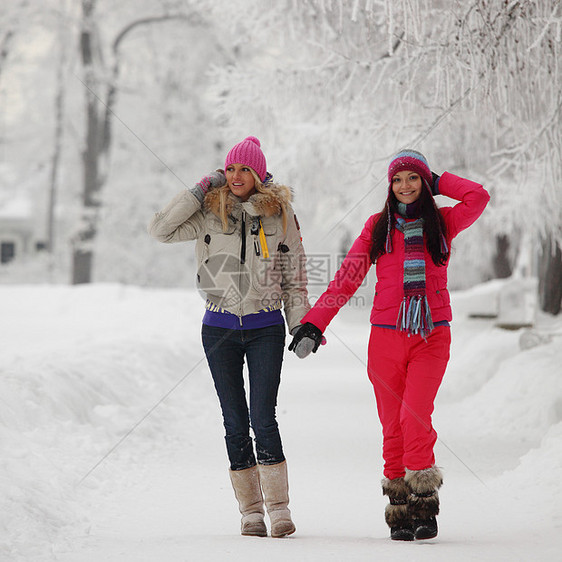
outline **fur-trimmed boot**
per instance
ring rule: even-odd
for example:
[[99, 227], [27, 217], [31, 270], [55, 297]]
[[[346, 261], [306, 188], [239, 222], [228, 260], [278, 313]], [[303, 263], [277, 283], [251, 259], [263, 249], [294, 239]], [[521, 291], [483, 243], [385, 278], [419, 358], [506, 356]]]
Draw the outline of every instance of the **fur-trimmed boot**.
[[254, 466], [249, 468], [235, 471], [230, 470], [230, 477], [237, 501], [238, 499], [240, 513], [242, 514], [241, 525], [241, 534], [247, 536], [258, 536], [263, 537], [267, 536], [267, 529], [264, 520], [264, 516], [263, 497], [260, 482], [259, 472], [257, 466]]
[[408, 498], [409, 509], [414, 523], [414, 535], [416, 540], [436, 538], [438, 531], [436, 516], [439, 514], [439, 501], [438, 490], [441, 486], [443, 482], [442, 474], [438, 468], [434, 466], [427, 469], [415, 471], [406, 470], [405, 481], [410, 490], [410, 494]]
[[409, 512], [408, 499], [410, 491], [405, 482], [403, 477], [392, 479], [384, 478], [382, 481], [382, 487], [383, 495], [388, 495], [390, 503], [385, 507], [385, 519], [387, 524], [390, 528], [390, 536], [392, 540], [414, 541], [414, 533], [413, 522]]
[[271, 523], [271, 536], [277, 538], [286, 536], [295, 532], [296, 528], [291, 518], [291, 514], [288, 505], [289, 501], [288, 490], [288, 477], [286, 460], [281, 463], [270, 465], [259, 465], [260, 479], [265, 498], [265, 502], [267, 510]]

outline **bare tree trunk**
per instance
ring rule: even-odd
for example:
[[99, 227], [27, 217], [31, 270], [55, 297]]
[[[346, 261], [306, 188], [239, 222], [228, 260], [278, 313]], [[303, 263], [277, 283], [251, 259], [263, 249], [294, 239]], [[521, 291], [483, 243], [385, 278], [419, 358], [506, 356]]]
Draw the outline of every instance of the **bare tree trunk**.
[[508, 235], [498, 235], [496, 238], [496, 251], [493, 260], [493, 265], [495, 277], [499, 279], [507, 278], [511, 276], [513, 271], [512, 265], [509, 258], [510, 240]]
[[[97, 233], [99, 211], [101, 204], [102, 189], [107, 179], [112, 136], [111, 126], [118, 89], [119, 61], [119, 45], [129, 33], [140, 26], [172, 20], [185, 20], [194, 25], [204, 23], [197, 13], [189, 14], [178, 14], [149, 17], [134, 21], [125, 27], [117, 36], [112, 47], [114, 62], [111, 78], [103, 94], [96, 86], [96, 74], [102, 62], [96, 56], [100, 51], [94, 12], [96, 0], [82, 0], [83, 18], [83, 26], [81, 36], [81, 53], [84, 72], [84, 81], [86, 100], [86, 140], [83, 155], [83, 189], [82, 200], [83, 210], [80, 228], [74, 240], [72, 282], [75, 284], [91, 282], [93, 270], [94, 252], [94, 245]], [[100, 101], [105, 98], [105, 102]]]
[[66, 91], [65, 78], [66, 56], [66, 43], [64, 39], [65, 27], [61, 14], [61, 20], [59, 28], [59, 56], [56, 80], [55, 117], [54, 145], [53, 154], [51, 160], [51, 168], [49, 182], [49, 188], [47, 216], [47, 250], [53, 255], [55, 248], [55, 215], [57, 196], [57, 190], [64, 132], [64, 108]]
[[562, 306], [562, 254], [560, 246], [549, 235], [542, 244], [542, 252], [539, 262], [539, 297], [540, 307], [542, 311], [555, 315], [560, 313]]
[[89, 283], [92, 277], [94, 246], [97, 229], [97, 218], [99, 209], [101, 184], [99, 176], [99, 157], [101, 141], [101, 129], [102, 121], [100, 117], [99, 100], [95, 94], [96, 86], [96, 54], [98, 50], [96, 43], [98, 37], [94, 16], [95, 0], [82, 0], [83, 19], [80, 44], [82, 62], [84, 70], [84, 79], [86, 102], [86, 136], [83, 154], [83, 173], [82, 212], [81, 223], [73, 242], [73, 257], [72, 280], [73, 284]]

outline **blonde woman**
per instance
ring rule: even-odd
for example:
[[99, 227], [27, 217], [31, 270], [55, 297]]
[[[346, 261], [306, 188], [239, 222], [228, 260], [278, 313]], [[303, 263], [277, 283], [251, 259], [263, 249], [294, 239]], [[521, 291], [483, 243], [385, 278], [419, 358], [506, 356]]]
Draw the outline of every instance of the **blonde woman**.
[[[242, 516], [241, 535], [267, 536], [264, 514], [264, 498], [271, 524], [271, 537], [283, 537], [296, 531], [289, 508], [287, 467], [276, 417], [276, 407], [285, 342], [285, 318], [291, 333], [298, 329], [301, 319], [309, 310], [306, 284], [305, 257], [298, 223], [290, 203], [291, 193], [288, 187], [275, 183], [268, 171], [258, 138], [248, 137], [228, 151], [223, 169], [207, 175], [191, 189], [182, 191], [160, 212], [155, 215], [149, 226], [150, 235], [164, 243], [195, 240], [198, 268], [198, 287], [205, 294], [206, 303], [202, 329], [202, 342], [222, 410], [231, 480]], [[244, 385], [243, 366], [246, 360], [249, 374], [249, 408]], [[255, 439], [255, 450], [250, 433], [251, 426]]]

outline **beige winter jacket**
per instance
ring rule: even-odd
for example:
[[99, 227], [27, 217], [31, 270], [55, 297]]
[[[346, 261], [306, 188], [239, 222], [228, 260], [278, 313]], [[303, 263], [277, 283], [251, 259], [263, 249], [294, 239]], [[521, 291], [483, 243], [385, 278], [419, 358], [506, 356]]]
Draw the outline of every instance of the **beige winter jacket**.
[[[306, 260], [297, 220], [290, 204], [291, 192], [286, 186], [272, 184], [265, 193], [256, 192], [245, 203], [229, 192], [227, 200], [228, 228], [224, 232], [219, 215], [219, 188], [211, 189], [206, 195], [202, 206], [197, 198], [188, 190], [181, 191], [161, 212], [156, 213], [149, 225], [148, 230], [153, 237], [162, 242], [167, 243], [195, 240], [198, 269], [197, 278], [198, 288], [204, 292], [211, 306], [223, 309], [240, 317], [266, 309], [273, 310], [283, 306], [289, 330], [299, 326], [301, 318], [310, 310], [307, 291]], [[264, 247], [260, 242], [258, 218], [261, 222], [270, 257], [264, 257]], [[287, 213], [287, 227], [284, 233], [281, 209], [283, 205]], [[242, 225], [245, 225], [245, 252], [244, 247]]]

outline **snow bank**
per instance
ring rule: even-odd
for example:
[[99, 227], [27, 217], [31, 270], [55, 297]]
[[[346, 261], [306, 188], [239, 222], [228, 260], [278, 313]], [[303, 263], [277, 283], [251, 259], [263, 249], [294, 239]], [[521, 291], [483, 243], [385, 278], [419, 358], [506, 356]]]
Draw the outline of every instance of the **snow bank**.
[[550, 428], [562, 420], [562, 378], [559, 367], [562, 363], [562, 345], [557, 341], [523, 352], [518, 352], [503, 361], [494, 377], [484, 384], [480, 390], [462, 402], [461, 412], [472, 412], [474, 430], [483, 436], [501, 433], [518, 436], [522, 439], [538, 444]]
[[[560, 484], [562, 473], [562, 420], [550, 426], [542, 438], [537, 448], [533, 448], [524, 455], [516, 468], [506, 472], [497, 478], [495, 485], [498, 491], [507, 495], [523, 505], [530, 506], [527, 510], [527, 516], [535, 521], [542, 521], [547, 528], [559, 528], [562, 524], [562, 513], [559, 508], [562, 501], [562, 488]], [[562, 419], [562, 411], [558, 410], [558, 419]], [[559, 408], [561, 403], [559, 394]]]
[[479, 306], [480, 295], [501, 290], [502, 282], [495, 282], [453, 295], [455, 316], [452, 358], [439, 396], [436, 411], [436, 425], [440, 432], [442, 453], [451, 453], [488, 487], [488, 492], [497, 499], [515, 501], [514, 510], [525, 509], [525, 516], [545, 525], [545, 529], [553, 529], [562, 522], [559, 508], [562, 491], [559, 484], [562, 479], [562, 450], [560, 438], [562, 430], [562, 342], [561, 335], [562, 319], [538, 314], [534, 331], [542, 336], [536, 339], [537, 345], [526, 350], [520, 344], [526, 330], [509, 331], [496, 328], [494, 319], [471, 319], [469, 314]]
[[[0, 334], [3, 345], [0, 385], [0, 436], [4, 451], [0, 465], [0, 496], [4, 499], [0, 517], [0, 554], [9, 559], [37, 559], [59, 533], [86, 533], [88, 523], [77, 500], [77, 486], [97, 486], [101, 483], [96, 472], [81, 480], [134, 425], [142, 419], [173, 386], [201, 363], [200, 353], [193, 355], [188, 351], [196, 346], [186, 329], [189, 325], [189, 311], [196, 299], [199, 312], [202, 303], [198, 296], [178, 291], [151, 291], [113, 285], [81, 287], [0, 287], [0, 297], [4, 320]], [[138, 455], [158, 435], [164, 434], [169, 410], [160, 407], [151, 414], [150, 424], [140, 425], [129, 439], [134, 446], [121, 447]], [[201, 408], [196, 402], [191, 405], [195, 417]]]
[[453, 295], [455, 315], [453, 329], [453, 344], [451, 359], [439, 399], [445, 403], [455, 403], [456, 415], [470, 417], [471, 430], [483, 437], [501, 434], [514, 436], [537, 445], [550, 427], [562, 421], [562, 380], [560, 368], [562, 364], [562, 339], [558, 336], [562, 320], [538, 315], [536, 330], [554, 335], [543, 338], [540, 345], [522, 351], [520, 341], [525, 330], [504, 330], [495, 326], [495, 319], [470, 319], [471, 311], [478, 309], [484, 295], [500, 292], [505, 283], [497, 280]]

